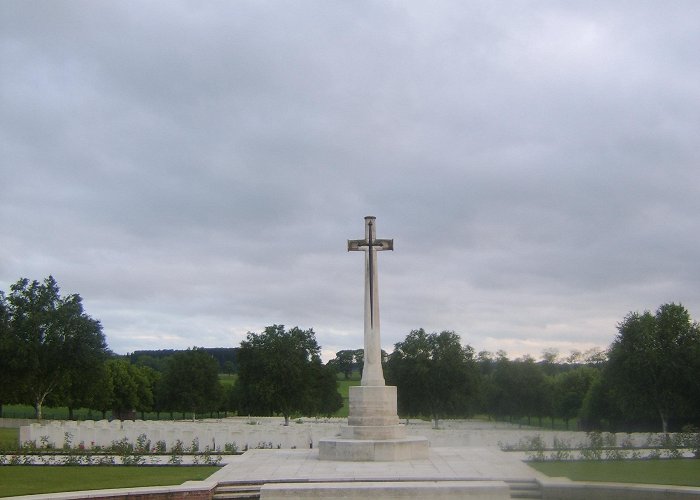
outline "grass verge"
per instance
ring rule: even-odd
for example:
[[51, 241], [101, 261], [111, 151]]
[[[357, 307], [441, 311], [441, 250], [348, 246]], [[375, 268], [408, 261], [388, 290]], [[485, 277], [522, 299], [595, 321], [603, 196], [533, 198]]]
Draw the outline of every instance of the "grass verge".
[[544, 462], [529, 462], [528, 465], [551, 477], [566, 477], [572, 480], [580, 481], [632, 483], [686, 486], [700, 486], [700, 460], [694, 459], [665, 459], [661, 460], [578, 461]]
[[0, 466], [0, 497], [97, 489], [176, 485], [191, 480], [203, 480], [215, 472], [220, 468], [211, 466], [149, 466], [145, 467], [115, 466]]

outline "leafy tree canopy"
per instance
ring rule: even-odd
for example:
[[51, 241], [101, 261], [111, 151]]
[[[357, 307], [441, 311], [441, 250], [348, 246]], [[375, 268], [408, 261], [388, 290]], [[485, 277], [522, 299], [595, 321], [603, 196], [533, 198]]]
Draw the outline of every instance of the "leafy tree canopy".
[[82, 300], [78, 294], [60, 297], [58, 283], [50, 276], [41, 283], [23, 278], [11, 286], [10, 294], [0, 298], [2, 304], [0, 316], [2, 333], [0, 353], [3, 357], [2, 364], [17, 384], [13, 396], [19, 402], [34, 405], [37, 419], [42, 417], [42, 406], [49, 395], [64, 393], [74, 401], [84, 401], [93, 387], [79, 382], [86, 374], [99, 367], [107, 356], [107, 347], [100, 323], [83, 312]]
[[219, 367], [217, 361], [203, 349], [194, 347], [185, 351], [178, 352], [169, 358], [165, 372], [159, 385], [162, 391], [160, 404], [162, 408], [192, 413], [194, 420], [197, 412], [201, 412], [217, 410], [222, 403], [224, 392], [218, 378]]
[[610, 349], [606, 377], [613, 389], [617, 400], [626, 414], [648, 414], [651, 409], [660, 420], [662, 432], [667, 432], [670, 419], [682, 419], [686, 413], [696, 411], [692, 396], [697, 394], [698, 355], [700, 343], [700, 328], [697, 323], [692, 321], [688, 312], [681, 304], [670, 303], [660, 306], [654, 314], [648, 311], [641, 313], [635, 312], [628, 314], [618, 326], [618, 334]]
[[322, 365], [319, 348], [312, 329], [304, 330], [294, 327], [286, 331], [283, 325], [274, 325], [266, 328], [262, 334], [250, 333], [242, 343], [238, 354], [239, 368], [237, 386], [237, 401], [239, 412], [262, 415], [282, 414], [287, 425], [291, 415], [295, 413], [316, 414], [331, 414], [343, 405], [336, 388], [335, 370]]
[[469, 346], [462, 346], [460, 336], [451, 331], [427, 334], [423, 328], [410, 332], [404, 341], [395, 344], [395, 350], [389, 357], [387, 364], [387, 377], [390, 383], [397, 386], [399, 411], [402, 415], [413, 416], [428, 416], [434, 419], [436, 428], [440, 418], [451, 416], [465, 416], [471, 412], [476, 401], [478, 386], [478, 376], [473, 359], [475, 351]]

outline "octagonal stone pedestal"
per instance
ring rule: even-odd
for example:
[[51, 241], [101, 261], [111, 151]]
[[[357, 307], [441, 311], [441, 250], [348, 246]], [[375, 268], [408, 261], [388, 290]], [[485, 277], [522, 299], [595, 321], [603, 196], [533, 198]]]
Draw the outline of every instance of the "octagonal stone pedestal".
[[423, 437], [406, 437], [404, 426], [399, 424], [397, 412], [397, 394], [395, 386], [356, 386], [350, 388], [348, 426], [342, 427], [340, 438], [319, 440], [319, 459], [324, 460], [349, 461], [397, 461], [427, 458], [429, 453], [429, 441]]
[[332, 439], [319, 441], [319, 459], [323, 460], [346, 461], [360, 461], [364, 462], [379, 461], [398, 461], [422, 459], [428, 458], [429, 450], [429, 444], [426, 438], [420, 437], [409, 437], [402, 439], [380, 440], [364, 440]]

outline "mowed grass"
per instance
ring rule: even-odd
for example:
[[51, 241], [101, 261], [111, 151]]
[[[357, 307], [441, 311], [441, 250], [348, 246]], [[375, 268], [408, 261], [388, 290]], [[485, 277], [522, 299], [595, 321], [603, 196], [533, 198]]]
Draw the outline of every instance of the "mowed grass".
[[528, 465], [551, 477], [566, 477], [575, 481], [634, 483], [685, 486], [700, 486], [700, 460], [694, 459], [661, 459], [659, 460], [579, 461], [547, 462], [529, 462]]
[[226, 387], [233, 386], [237, 380], [238, 376], [237, 374], [225, 374], [221, 373], [218, 375], [219, 381], [224, 387]]
[[16, 450], [19, 445], [19, 428], [15, 427], [13, 428], [0, 428], [0, 451], [5, 450]]
[[212, 466], [91, 466], [6, 466], [0, 468], [0, 497], [46, 493], [115, 488], [129, 488], [145, 486], [155, 486], [178, 485], [190, 480], [204, 480], [220, 468]]
[[[35, 415], [35, 411], [33, 407], [29, 405], [3, 405], [2, 417], [7, 418], [34, 419]], [[69, 413], [67, 407], [51, 407], [45, 406], [43, 409], [43, 420], [67, 420]], [[102, 413], [95, 410], [81, 408], [74, 410], [74, 418], [78, 420], [85, 420], [89, 419], [98, 420], [102, 418]]]
[[345, 380], [344, 376], [339, 375], [337, 381], [337, 388], [339, 393], [343, 399], [343, 406], [332, 416], [344, 418], [348, 416], [349, 404], [348, 400], [349, 396], [349, 388], [352, 386], [357, 386], [361, 384], [360, 375], [358, 374], [354, 374], [349, 380]]

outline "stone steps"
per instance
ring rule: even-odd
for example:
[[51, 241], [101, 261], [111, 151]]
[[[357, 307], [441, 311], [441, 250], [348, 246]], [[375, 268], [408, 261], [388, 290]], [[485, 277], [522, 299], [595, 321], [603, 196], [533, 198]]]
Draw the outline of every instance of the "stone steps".
[[[212, 499], [217, 500], [256, 500], [260, 499], [260, 490], [265, 482], [251, 482], [247, 483], [220, 483], [215, 489], [213, 493]], [[540, 486], [535, 480], [509, 480], [505, 481], [509, 488], [511, 499], [527, 499], [540, 500], [543, 498]], [[400, 482], [393, 484], [402, 484]]]
[[260, 490], [263, 483], [259, 482], [260, 483], [220, 483], [214, 490], [212, 497], [215, 500], [256, 500], [260, 498]]
[[511, 498], [516, 499], [541, 499], [543, 498], [540, 485], [536, 480], [505, 480], [510, 489]]

